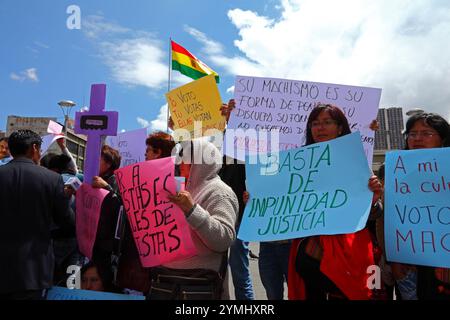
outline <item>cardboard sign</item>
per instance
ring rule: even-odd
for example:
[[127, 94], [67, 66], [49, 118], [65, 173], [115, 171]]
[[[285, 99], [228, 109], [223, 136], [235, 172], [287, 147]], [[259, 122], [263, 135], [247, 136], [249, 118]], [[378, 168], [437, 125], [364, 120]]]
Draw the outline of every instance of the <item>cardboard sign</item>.
[[138, 130], [129, 131], [121, 133], [114, 137], [108, 137], [105, 139], [106, 144], [119, 151], [121, 158], [121, 163], [120, 167], [123, 167], [140, 162], [145, 161], [146, 144], [145, 143], [147, 136], [147, 128], [137, 129]]
[[178, 139], [190, 140], [194, 138], [216, 134], [218, 129], [221, 133], [224, 130], [226, 122], [225, 117], [221, 115], [220, 109], [222, 102], [215, 80], [214, 75], [209, 75], [192, 82], [166, 93], [166, 97], [170, 110], [171, 116], [174, 122], [174, 129], [186, 129], [189, 133], [191, 137], [182, 137], [175, 135]]
[[62, 287], [56, 287], [56, 286], [49, 289], [47, 295], [47, 300], [145, 300], [144, 296], [131, 295], [110, 293], [111, 292], [104, 292], [88, 290], [70, 289]]
[[374, 132], [368, 127], [377, 116], [381, 93], [381, 89], [333, 84], [283, 79], [237, 76], [234, 89], [236, 108], [231, 114], [226, 132], [224, 153], [229, 156], [241, 160], [245, 158], [240, 154], [263, 152], [269, 152], [270, 137], [267, 133], [261, 136], [255, 135], [235, 134], [234, 130], [242, 130], [255, 129], [258, 133], [268, 131], [279, 132], [279, 150], [287, 150], [303, 146], [305, 142], [306, 122], [311, 111], [317, 103], [336, 105], [343, 111], [349, 122], [352, 132], [359, 131], [363, 142], [366, 156], [371, 166], [374, 142]]
[[169, 201], [167, 197], [170, 194], [175, 194], [176, 186], [174, 175], [174, 157], [170, 157], [138, 163], [115, 171], [123, 202], [140, 257], [141, 264], [145, 267], [151, 267], [190, 257], [196, 254], [196, 249], [192, 241], [190, 229], [184, 214], [179, 207]]
[[368, 181], [371, 175], [360, 139], [359, 133], [354, 133], [329, 141], [280, 152], [279, 155], [268, 155], [265, 162], [252, 165], [250, 159], [246, 159], [246, 167], [247, 187], [250, 197], [245, 209], [239, 231], [238, 238], [247, 241], [265, 241], [282, 240], [317, 235], [347, 234], [356, 232], [364, 228], [371, 208], [372, 193], [368, 187]]
[[104, 199], [109, 192], [104, 189], [93, 188], [89, 184], [83, 183], [76, 192], [76, 229], [77, 239], [79, 247], [79, 251], [84, 255], [90, 259], [92, 259], [92, 254], [97, 232], [97, 229], [101, 211], [101, 206]]
[[450, 268], [450, 168], [449, 164], [450, 154], [450, 148], [434, 148], [428, 149], [389, 152], [386, 156], [385, 203], [385, 241], [388, 261], [392, 261], [416, 265]]

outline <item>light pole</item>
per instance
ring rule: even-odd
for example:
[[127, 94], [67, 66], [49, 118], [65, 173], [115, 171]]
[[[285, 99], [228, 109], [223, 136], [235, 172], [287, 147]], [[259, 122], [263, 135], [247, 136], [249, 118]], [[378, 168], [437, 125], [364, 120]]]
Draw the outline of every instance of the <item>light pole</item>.
[[67, 127], [70, 113], [72, 108], [76, 105], [73, 101], [67, 100], [62, 100], [58, 102], [58, 104], [63, 112], [64, 118], [64, 135], [67, 136]]

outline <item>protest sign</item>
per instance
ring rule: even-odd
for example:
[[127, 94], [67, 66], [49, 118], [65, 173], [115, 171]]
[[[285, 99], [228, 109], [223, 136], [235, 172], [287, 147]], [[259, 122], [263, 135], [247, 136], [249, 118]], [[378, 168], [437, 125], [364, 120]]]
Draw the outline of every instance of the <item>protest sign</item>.
[[49, 134], [42, 137], [41, 152], [41, 154], [45, 154], [49, 148], [56, 140], [64, 138], [64, 136], [62, 133], [63, 126], [62, 126], [58, 123], [51, 120], [50, 119], [47, 129], [47, 131]]
[[64, 138], [64, 135], [58, 135], [50, 134], [42, 137], [41, 152], [42, 155], [46, 153], [50, 147], [56, 140]]
[[121, 158], [121, 163], [120, 167], [123, 167], [140, 162], [145, 161], [146, 146], [145, 142], [147, 138], [147, 129], [145, 128], [120, 133], [116, 136], [108, 136], [105, 141], [106, 144], [119, 151]]
[[450, 148], [435, 148], [430, 149], [399, 151], [388, 152], [386, 156], [385, 181], [385, 242], [388, 260], [402, 263], [450, 268], [450, 168], [449, 164], [450, 154]]
[[104, 189], [94, 188], [84, 182], [77, 191], [76, 196], [76, 212], [77, 216], [76, 221], [76, 231], [79, 250], [81, 253], [90, 259], [92, 259], [92, 254], [97, 232], [97, 229], [100, 216], [102, 203], [105, 197], [110, 192]]
[[190, 136], [186, 138], [177, 134], [175, 138], [178, 140], [188, 140], [199, 137], [217, 134], [218, 129], [221, 133], [225, 127], [225, 117], [221, 115], [220, 108], [222, 104], [221, 99], [214, 76], [215, 75], [209, 75], [192, 82], [166, 93], [166, 97], [169, 106], [172, 119], [174, 123], [174, 129], [186, 129]]
[[104, 292], [88, 290], [72, 289], [61, 287], [56, 287], [56, 286], [49, 289], [47, 293], [47, 300], [145, 300], [144, 296], [131, 295], [110, 293], [111, 292]]
[[225, 146], [224, 153], [233, 158], [243, 160], [241, 149], [249, 153], [262, 152], [267, 152], [269, 138], [267, 134], [260, 136], [241, 134], [236, 134], [235, 130], [239, 129], [243, 130], [254, 129], [259, 132], [272, 131], [279, 133], [279, 150], [287, 150], [304, 145], [305, 139], [306, 124], [309, 114], [317, 103], [336, 105], [343, 111], [349, 122], [352, 132], [360, 131], [367, 159], [371, 166], [374, 143], [374, 132], [368, 127], [377, 116], [381, 93], [381, 89], [333, 84], [282, 79], [236, 76], [234, 93], [237, 108], [231, 113], [225, 137]]
[[168, 200], [168, 195], [176, 193], [176, 185], [174, 177], [174, 157], [170, 157], [138, 163], [115, 171], [123, 202], [139, 254], [141, 263], [145, 267], [151, 267], [186, 258], [196, 254], [196, 250], [192, 240], [189, 226], [181, 209]]
[[293, 149], [270, 155], [262, 163], [251, 164], [248, 158], [246, 164], [247, 190], [251, 196], [245, 208], [239, 231], [238, 238], [247, 241], [266, 241], [281, 240], [316, 235], [324, 235], [354, 233], [364, 228], [371, 208], [372, 193], [368, 188], [368, 181], [371, 175], [360, 139], [359, 133], [353, 133], [330, 141]]
[[52, 120], [50, 120], [49, 123], [47, 130], [48, 133], [53, 134], [57, 134], [55, 135], [61, 134], [63, 127], [63, 126], [56, 122]]

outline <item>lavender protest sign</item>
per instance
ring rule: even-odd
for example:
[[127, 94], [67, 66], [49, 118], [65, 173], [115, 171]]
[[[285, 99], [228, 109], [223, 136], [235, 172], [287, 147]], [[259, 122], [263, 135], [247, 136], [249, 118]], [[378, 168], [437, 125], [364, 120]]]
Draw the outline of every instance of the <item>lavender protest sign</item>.
[[93, 177], [99, 174], [99, 170], [101, 146], [101, 136], [114, 136], [117, 134], [118, 118], [118, 113], [113, 111], [105, 112], [106, 86], [105, 84], [93, 84], [91, 87], [90, 108], [88, 112], [76, 112], [75, 121], [75, 133], [87, 135], [86, 159], [84, 165], [84, 182], [91, 183]]
[[121, 167], [123, 167], [140, 162], [145, 161], [145, 154], [146, 148], [145, 141], [147, 137], [147, 129], [145, 128], [134, 130], [121, 133], [114, 137], [109, 136], [106, 139], [105, 143], [115, 149], [119, 150], [121, 157]]
[[176, 185], [174, 177], [174, 157], [170, 157], [138, 163], [119, 169], [115, 171], [123, 202], [139, 254], [141, 263], [145, 267], [151, 267], [186, 258], [196, 254], [196, 250], [191, 237], [190, 228], [181, 209], [169, 201], [167, 195], [176, 193]]
[[[244, 161], [244, 153], [260, 153], [267, 152], [269, 139], [267, 134], [260, 136], [246, 134], [250, 129], [254, 129], [259, 133], [266, 131], [279, 132], [279, 151], [300, 147], [304, 144], [306, 124], [309, 114], [317, 103], [332, 104], [338, 106], [344, 113], [349, 121], [351, 130], [360, 132], [366, 155], [370, 166], [372, 161], [374, 138], [374, 132], [368, 127], [377, 116], [381, 93], [381, 89], [333, 84], [281, 79], [241, 76], [237, 76], [234, 89], [236, 108], [231, 114], [225, 137], [224, 153], [229, 156]], [[237, 134], [238, 129], [244, 130], [245, 134]]]

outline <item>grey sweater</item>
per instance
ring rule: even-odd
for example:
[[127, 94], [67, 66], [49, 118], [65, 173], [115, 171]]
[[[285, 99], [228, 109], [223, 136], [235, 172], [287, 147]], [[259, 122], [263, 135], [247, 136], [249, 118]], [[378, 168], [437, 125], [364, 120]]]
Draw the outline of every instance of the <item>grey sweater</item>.
[[[237, 198], [232, 189], [223, 182], [217, 174], [221, 167], [221, 163], [215, 163], [211, 164], [194, 164], [191, 166], [189, 178], [186, 185], [186, 190], [190, 192], [197, 206], [187, 219], [188, 224], [190, 225], [192, 238], [198, 252], [196, 256], [179, 261], [172, 262], [164, 265], [166, 267], [180, 269], [203, 268], [219, 271], [221, 261], [223, 253], [229, 248], [236, 237], [235, 226], [239, 207]], [[203, 140], [193, 140], [195, 155], [200, 155], [203, 149], [204, 154], [215, 154], [219, 156], [215, 158], [221, 160], [220, 151], [212, 144]], [[197, 163], [199, 158], [195, 157]]]

